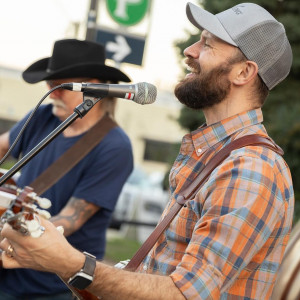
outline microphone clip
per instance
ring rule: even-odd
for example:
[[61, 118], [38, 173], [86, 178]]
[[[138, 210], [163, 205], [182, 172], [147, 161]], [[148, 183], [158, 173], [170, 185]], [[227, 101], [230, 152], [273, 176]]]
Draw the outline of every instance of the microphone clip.
[[94, 105], [102, 99], [102, 98], [92, 96], [83, 92], [83, 102], [77, 106], [75, 107], [74, 112], [77, 113], [80, 118], [82, 118], [87, 114], [89, 110], [91, 110]]

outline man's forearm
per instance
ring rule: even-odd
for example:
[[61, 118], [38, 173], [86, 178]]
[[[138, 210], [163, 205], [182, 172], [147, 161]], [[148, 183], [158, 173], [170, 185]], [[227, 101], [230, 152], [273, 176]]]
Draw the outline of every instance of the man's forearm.
[[[14, 248], [13, 257], [4, 254], [2, 255], [4, 268], [27, 268], [56, 273], [58, 275], [67, 282], [67, 281], [83, 267], [85, 259], [85, 255], [71, 246], [62, 234], [58, 232], [55, 226], [47, 220], [41, 219], [41, 225], [45, 227], [45, 231], [43, 235], [37, 239], [29, 236], [23, 236], [18, 232], [14, 230], [6, 223], [1, 233], [5, 239], [0, 244], [0, 248], [6, 251], [10, 245]], [[97, 262], [94, 279], [92, 283], [87, 290], [93, 294], [104, 299], [139, 299], [143, 300], [152, 299], [158, 300], [162, 299], [167, 300], [179, 300], [184, 298], [180, 291], [175, 285], [169, 276], [163, 276], [130, 272], [119, 269]]]
[[[100, 262], [97, 262], [94, 279], [92, 284], [86, 289], [95, 295], [99, 296], [103, 299], [125, 299], [158, 300], [176, 300], [185, 299], [179, 290], [175, 285], [169, 276], [163, 276], [137, 273], [121, 270], [104, 264]], [[66, 280], [69, 278], [63, 278]], [[75, 274], [70, 274], [71, 276]]]
[[79, 199], [72, 196], [66, 205], [60, 212], [60, 213], [52, 217], [50, 220], [55, 226], [64, 226], [64, 235], [69, 236], [76, 231], [96, 213], [100, 208], [94, 204], [88, 202], [83, 199]]
[[71, 217], [63, 216], [62, 216], [59, 214], [50, 219], [50, 220], [56, 227], [58, 226], [62, 226], [64, 229], [64, 233], [63, 231], [64, 236], [68, 237], [69, 236], [77, 230], [77, 228], [74, 228], [76, 227], [71, 225], [74, 223]]

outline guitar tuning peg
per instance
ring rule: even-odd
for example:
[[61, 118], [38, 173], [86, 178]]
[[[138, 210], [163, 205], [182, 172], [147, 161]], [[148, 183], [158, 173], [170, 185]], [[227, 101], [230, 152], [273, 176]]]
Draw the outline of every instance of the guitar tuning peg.
[[62, 226], [57, 226], [56, 228], [63, 236], [64, 232], [64, 227]]
[[39, 237], [44, 233], [45, 229], [43, 226], [39, 226], [38, 230], [31, 232], [30, 234], [33, 238], [37, 238]]
[[25, 221], [27, 228], [28, 232], [31, 234], [33, 232], [37, 231], [39, 229], [40, 225], [39, 221], [35, 219], [31, 220]]
[[52, 205], [50, 200], [46, 198], [39, 197], [35, 192], [31, 192], [28, 196], [36, 202], [37, 202], [40, 207], [44, 209], [47, 209], [51, 207], [51, 205]]
[[30, 194], [29, 192], [27, 196], [34, 200], [35, 202], [37, 197], [38, 198], [37, 194], [34, 192], [30, 192]]
[[48, 220], [49, 219], [51, 218], [51, 214], [47, 211], [46, 210], [36, 209], [36, 212], [42, 217]]
[[44, 209], [47, 209], [51, 207], [51, 205], [52, 205], [50, 200], [46, 198], [44, 198], [38, 197], [37, 201], [39, 206]]

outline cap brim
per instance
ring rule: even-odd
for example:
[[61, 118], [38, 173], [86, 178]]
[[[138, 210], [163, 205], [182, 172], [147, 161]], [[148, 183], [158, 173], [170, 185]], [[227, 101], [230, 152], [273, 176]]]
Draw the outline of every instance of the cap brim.
[[193, 25], [201, 30], [206, 30], [222, 40], [232, 45], [237, 47], [237, 45], [228, 34], [216, 15], [214, 15], [203, 9], [189, 2], [186, 7], [186, 13], [189, 20]]

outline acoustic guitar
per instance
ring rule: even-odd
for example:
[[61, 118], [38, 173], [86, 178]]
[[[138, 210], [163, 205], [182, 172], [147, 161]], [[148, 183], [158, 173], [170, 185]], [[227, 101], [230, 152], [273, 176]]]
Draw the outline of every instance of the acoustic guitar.
[[[14, 229], [24, 234], [29, 234], [34, 237], [38, 237], [43, 233], [43, 229], [40, 225], [38, 215], [47, 219], [51, 217], [48, 211], [44, 210], [51, 206], [51, 203], [48, 199], [39, 197], [34, 193], [32, 188], [28, 187], [21, 189], [16, 186], [14, 179], [9, 179], [4, 185], [0, 187], [0, 231], [5, 223], [9, 223]], [[1, 256], [0, 261], [1, 263]]]
[[[5, 223], [10, 224], [14, 229], [24, 234], [29, 234], [34, 237], [38, 238], [43, 232], [43, 228], [40, 226], [38, 216], [48, 219], [51, 217], [48, 211], [44, 209], [51, 207], [51, 202], [47, 199], [39, 197], [35, 194], [32, 188], [27, 186], [23, 190], [17, 187], [13, 179], [9, 179], [4, 185], [0, 187], [0, 232]], [[60, 278], [72, 292], [77, 299], [82, 300], [97, 300], [99, 298], [84, 290], [78, 290], [72, 287], [64, 280]], [[0, 251], [0, 267], [2, 267], [1, 250]], [[0, 171], [0, 177], [2, 176]]]

